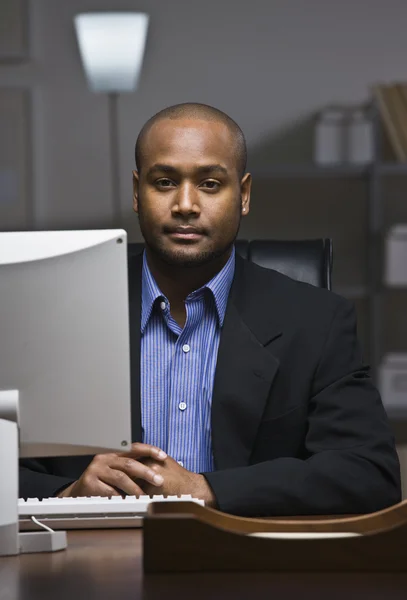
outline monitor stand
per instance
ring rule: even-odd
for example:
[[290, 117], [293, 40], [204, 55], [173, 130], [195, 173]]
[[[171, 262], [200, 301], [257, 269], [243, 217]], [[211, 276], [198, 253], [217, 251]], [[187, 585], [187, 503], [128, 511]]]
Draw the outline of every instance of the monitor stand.
[[65, 549], [67, 545], [66, 532], [62, 531], [54, 532], [45, 531], [24, 533], [19, 533], [18, 500], [18, 458], [19, 452], [18, 429], [18, 413], [19, 395], [18, 390], [0, 390], [0, 556], [16, 555], [21, 553], [34, 552], [48, 552]]

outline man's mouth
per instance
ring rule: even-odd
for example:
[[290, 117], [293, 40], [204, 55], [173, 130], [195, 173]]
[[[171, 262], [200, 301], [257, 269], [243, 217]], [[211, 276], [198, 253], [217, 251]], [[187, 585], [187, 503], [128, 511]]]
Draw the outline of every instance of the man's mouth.
[[167, 232], [172, 238], [183, 240], [197, 240], [203, 237], [204, 233], [202, 230], [194, 227], [184, 226], [179, 226], [179, 227], [168, 229]]

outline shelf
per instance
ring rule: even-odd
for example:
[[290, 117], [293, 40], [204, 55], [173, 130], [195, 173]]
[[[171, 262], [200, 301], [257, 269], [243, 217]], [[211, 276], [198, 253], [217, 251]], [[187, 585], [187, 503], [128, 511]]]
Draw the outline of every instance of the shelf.
[[395, 293], [406, 293], [407, 291], [407, 284], [401, 284], [397, 285], [393, 284], [388, 284], [384, 282], [383, 284], [382, 291], [390, 292]]
[[298, 178], [360, 178], [366, 176], [369, 170], [369, 166], [365, 165], [355, 165], [321, 166], [309, 163], [274, 164], [268, 166], [260, 167], [250, 171], [254, 178]]
[[368, 295], [368, 291], [366, 286], [360, 285], [349, 286], [343, 285], [339, 285], [337, 286], [333, 285], [332, 290], [333, 292], [345, 297], [349, 299], [365, 299]]
[[[274, 163], [269, 166], [259, 167], [250, 171], [255, 178], [295, 178], [299, 179], [312, 178], [361, 178], [367, 176], [372, 169], [374, 165], [355, 165], [321, 166], [310, 163], [297, 163], [278, 164]], [[381, 175], [407, 175], [407, 163], [378, 163], [376, 168]]]
[[407, 175], [407, 164], [401, 163], [383, 163], [378, 165], [379, 172], [383, 175]]
[[[332, 288], [333, 292], [345, 297], [349, 299], [361, 299], [366, 298], [373, 295], [372, 293], [369, 293], [367, 286], [359, 285], [336, 285], [334, 284]], [[407, 285], [403, 286], [402, 285], [398, 286], [390, 285], [392, 286], [387, 285], [383, 282], [380, 289], [376, 290], [375, 294], [380, 295], [384, 293], [392, 292], [403, 293], [407, 293]]]
[[388, 416], [389, 420], [393, 421], [403, 421], [403, 422], [407, 421], [407, 406], [405, 407], [397, 407], [390, 405], [389, 405], [384, 402], [384, 407]]

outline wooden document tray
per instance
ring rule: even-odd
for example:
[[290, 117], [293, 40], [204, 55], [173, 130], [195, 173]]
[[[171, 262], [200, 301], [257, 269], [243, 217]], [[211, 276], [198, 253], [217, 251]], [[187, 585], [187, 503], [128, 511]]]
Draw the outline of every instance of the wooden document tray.
[[390, 508], [371, 514], [345, 518], [314, 520], [300, 518], [283, 520], [239, 518], [192, 503], [151, 503], [144, 521], [143, 545], [144, 567], [146, 573], [194, 571], [342, 571], [407, 572], [407, 500]]

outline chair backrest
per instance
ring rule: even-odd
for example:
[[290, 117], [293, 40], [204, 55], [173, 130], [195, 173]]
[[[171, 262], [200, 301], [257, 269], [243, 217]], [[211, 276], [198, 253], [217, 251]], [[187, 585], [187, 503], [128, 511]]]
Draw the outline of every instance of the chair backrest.
[[[263, 267], [273, 269], [294, 279], [308, 283], [318, 287], [331, 289], [332, 257], [332, 239], [321, 239], [311, 240], [296, 240], [292, 241], [276, 240], [255, 240], [250, 242], [246, 240], [237, 240], [235, 244], [237, 252], [243, 257]], [[130, 243], [128, 247], [129, 256], [138, 254], [145, 248], [143, 243]]]
[[260, 266], [278, 271], [294, 279], [308, 283], [318, 287], [331, 289], [332, 257], [332, 239], [316, 239], [314, 240], [297, 240], [293, 241], [275, 240], [255, 240], [249, 243], [248, 254], [247, 258]]

